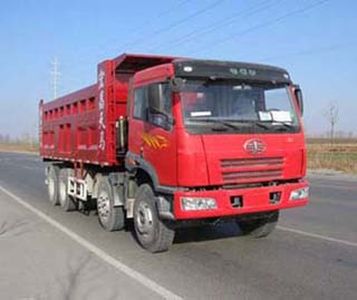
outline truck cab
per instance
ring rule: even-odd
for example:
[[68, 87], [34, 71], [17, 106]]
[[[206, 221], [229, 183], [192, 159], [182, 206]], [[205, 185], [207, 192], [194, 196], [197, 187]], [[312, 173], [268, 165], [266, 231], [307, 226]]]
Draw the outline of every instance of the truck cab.
[[[306, 155], [302, 119], [303, 106], [299, 87], [293, 84], [287, 71], [274, 67], [243, 63], [193, 60], [178, 60], [171, 63], [153, 67], [136, 73], [133, 79], [129, 110], [129, 146], [126, 160], [146, 172], [155, 190], [172, 195], [172, 202], [169, 213], [173, 219], [178, 220], [210, 218], [276, 211], [285, 208], [305, 205], [307, 201], [308, 185], [304, 178], [306, 170]], [[128, 163], [128, 169], [134, 167]]]

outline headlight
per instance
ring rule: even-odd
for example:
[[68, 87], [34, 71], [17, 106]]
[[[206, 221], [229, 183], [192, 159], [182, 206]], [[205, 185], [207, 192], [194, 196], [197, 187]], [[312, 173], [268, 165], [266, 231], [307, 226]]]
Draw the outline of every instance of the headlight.
[[307, 198], [309, 195], [309, 188], [307, 187], [303, 188], [302, 188], [292, 191], [290, 195], [290, 200], [298, 200]]
[[187, 211], [198, 210], [205, 210], [216, 209], [217, 207], [216, 200], [212, 198], [194, 197], [181, 197], [182, 209]]

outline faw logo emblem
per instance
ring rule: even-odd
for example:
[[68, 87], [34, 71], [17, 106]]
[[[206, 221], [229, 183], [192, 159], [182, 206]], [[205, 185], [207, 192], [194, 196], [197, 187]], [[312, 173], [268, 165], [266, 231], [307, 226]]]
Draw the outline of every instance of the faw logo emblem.
[[260, 154], [266, 151], [266, 145], [263, 141], [256, 139], [250, 139], [245, 142], [243, 148], [244, 146], [244, 150], [249, 153], [254, 155], [259, 154]]
[[147, 133], [143, 133], [142, 136], [143, 142], [144, 140], [145, 145], [154, 149], [163, 149], [168, 147], [168, 142], [166, 138], [162, 136], [158, 135], [152, 135]]

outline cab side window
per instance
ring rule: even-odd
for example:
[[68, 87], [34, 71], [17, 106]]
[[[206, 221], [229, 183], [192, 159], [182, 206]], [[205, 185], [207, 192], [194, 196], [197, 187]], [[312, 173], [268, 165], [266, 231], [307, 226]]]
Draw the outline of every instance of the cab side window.
[[172, 104], [171, 91], [170, 87], [168, 83], [158, 83], [156, 84], [152, 84], [148, 86], [148, 101], [149, 105], [148, 114], [148, 121], [152, 124], [162, 128], [166, 130], [170, 130], [173, 124], [172, 113]]
[[168, 116], [171, 116], [172, 112], [172, 105], [170, 87], [168, 83], [155, 83], [157, 84], [152, 84], [148, 86], [148, 94], [149, 106], [151, 110], [152, 111], [162, 113]]
[[141, 120], [162, 128], [166, 130], [170, 130], [173, 124], [172, 113], [172, 102], [170, 85], [167, 83], [157, 83], [138, 88], [134, 92], [134, 101], [133, 118]]
[[134, 92], [134, 107], [133, 116], [134, 118], [146, 121], [147, 112], [148, 106], [148, 93], [147, 87], [140, 87], [142, 88], [137, 88]]

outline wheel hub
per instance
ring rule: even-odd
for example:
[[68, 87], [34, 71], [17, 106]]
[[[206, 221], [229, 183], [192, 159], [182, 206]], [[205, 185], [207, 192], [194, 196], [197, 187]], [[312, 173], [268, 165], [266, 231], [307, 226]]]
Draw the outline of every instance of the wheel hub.
[[149, 235], [153, 230], [153, 216], [152, 211], [150, 207], [147, 203], [140, 203], [139, 207], [138, 208], [138, 212], [136, 218], [137, 228], [140, 233], [146, 235], [144, 234]]

